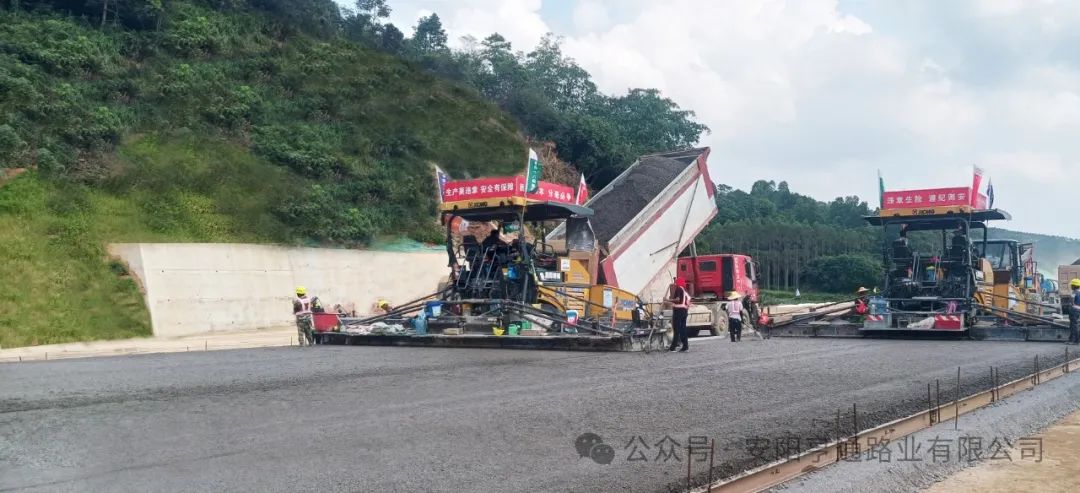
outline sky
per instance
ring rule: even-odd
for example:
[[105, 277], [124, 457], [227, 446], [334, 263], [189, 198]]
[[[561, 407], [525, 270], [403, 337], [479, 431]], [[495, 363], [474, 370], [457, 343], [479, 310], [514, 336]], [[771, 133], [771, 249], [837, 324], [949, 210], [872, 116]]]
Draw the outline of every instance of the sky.
[[564, 37], [563, 51], [590, 72], [602, 92], [618, 95], [636, 87], [656, 87], [713, 130], [700, 143], [711, 148], [710, 163], [715, 181], [746, 189], [757, 179], [787, 180], [792, 190], [823, 200], [855, 194], [877, 207], [877, 174], [879, 169], [889, 190], [970, 186], [973, 166], [980, 166], [994, 186], [997, 207], [1010, 211], [1014, 219], [1001, 227], [1080, 238], [1079, 206], [1072, 197], [1080, 195], [1080, 10], [1072, 1], [1036, 0], [787, 0], [390, 0], [392, 22], [408, 34], [420, 16], [438, 12], [454, 45], [464, 35], [481, 38], [498, 31], [518, 50], [529, 51], [548, 31]]

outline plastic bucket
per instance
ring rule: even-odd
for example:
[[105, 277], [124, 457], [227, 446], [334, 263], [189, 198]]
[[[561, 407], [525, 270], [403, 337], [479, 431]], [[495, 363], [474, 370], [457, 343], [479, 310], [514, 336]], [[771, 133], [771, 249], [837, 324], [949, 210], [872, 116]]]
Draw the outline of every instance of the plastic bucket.
[[505, 330], [501, 328], [497, 327], [493, 327], [493, 334], [496, 336], [503, 336], [505, 332]]
[[516, 325], [512, 325], [508, 327], [508, 335], [511, 336], [518, 336], [520, 333], [520, 328]]
[[427, 332], [427, 321], [425, 317], [416, 317], [413, 321], [413, 326], [417, 335], [425, 335]]
[[430, 301], [425, 304], [425, 315], [429, 318], [437, 318], [441, 315], [441, 311], [442, 303], [439, 301]]

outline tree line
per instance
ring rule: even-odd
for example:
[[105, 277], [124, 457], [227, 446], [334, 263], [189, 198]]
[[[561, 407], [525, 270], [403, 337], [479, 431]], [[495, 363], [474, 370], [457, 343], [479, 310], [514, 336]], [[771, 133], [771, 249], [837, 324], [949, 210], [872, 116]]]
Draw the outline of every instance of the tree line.
[[699, 237], [696, 243], [699, 253], [738, 253], [751, 255], [759, 265], [758, 277], [761, 288], [782, 290], [811, 289], [829, 292], [849, 292], [861, 286], [873, 286], [880, 282], [880, 257], [881, 247], [879, 230], [866, 226], [864, 217], [872, 212], [867, 203], [854, 196], [840, 197], [830, 202], [823, 202], [791, 191], [787, 183], [759, 180], [747, 192], [718, 184], [715, 199], [719, 210], [718, 215]]

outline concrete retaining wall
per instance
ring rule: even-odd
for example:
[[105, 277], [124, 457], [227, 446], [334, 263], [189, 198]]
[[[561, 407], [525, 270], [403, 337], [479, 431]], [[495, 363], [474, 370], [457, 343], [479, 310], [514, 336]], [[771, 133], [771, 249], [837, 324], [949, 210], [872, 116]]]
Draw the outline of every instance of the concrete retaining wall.
[[447, 272], [445, 253], [406, 253], [337, 249], [296, 248], [240, 244], [114, 244], [109, 246], [109, 253], [125, 261], [143, 288], [155, 335], [170, 337], [209, 332], [277, 327], [292, 325], [291, 300], [295, 286], [303, 285], [329, 309], [335, 304], [353, 304], [358, 312], [366, 312], [381, 297], [396, 303], [403, 303], [434, 292]]

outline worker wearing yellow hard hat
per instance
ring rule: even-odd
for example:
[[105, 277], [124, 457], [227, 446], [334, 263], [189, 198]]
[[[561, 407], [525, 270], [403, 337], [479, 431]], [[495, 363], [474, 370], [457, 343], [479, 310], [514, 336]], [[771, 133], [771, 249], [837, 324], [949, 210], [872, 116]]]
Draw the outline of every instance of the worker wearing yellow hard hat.
[[1080, 279], [1074, 279], [1069, 283], [1072, 290], [1070, 309], [1069, 311], [1070, 321], [1070, 333], [1069, 344], [1080, 344]]
[[296, 319], [298, 333], [299, 346], [314, 345], [314, 332], [313, 313], [324, 311], [320, 301], [317, 297], [308, 297], [305, 286], [296, 286], [295, 291], [296, 297], [293, 301], [293, 312]]

